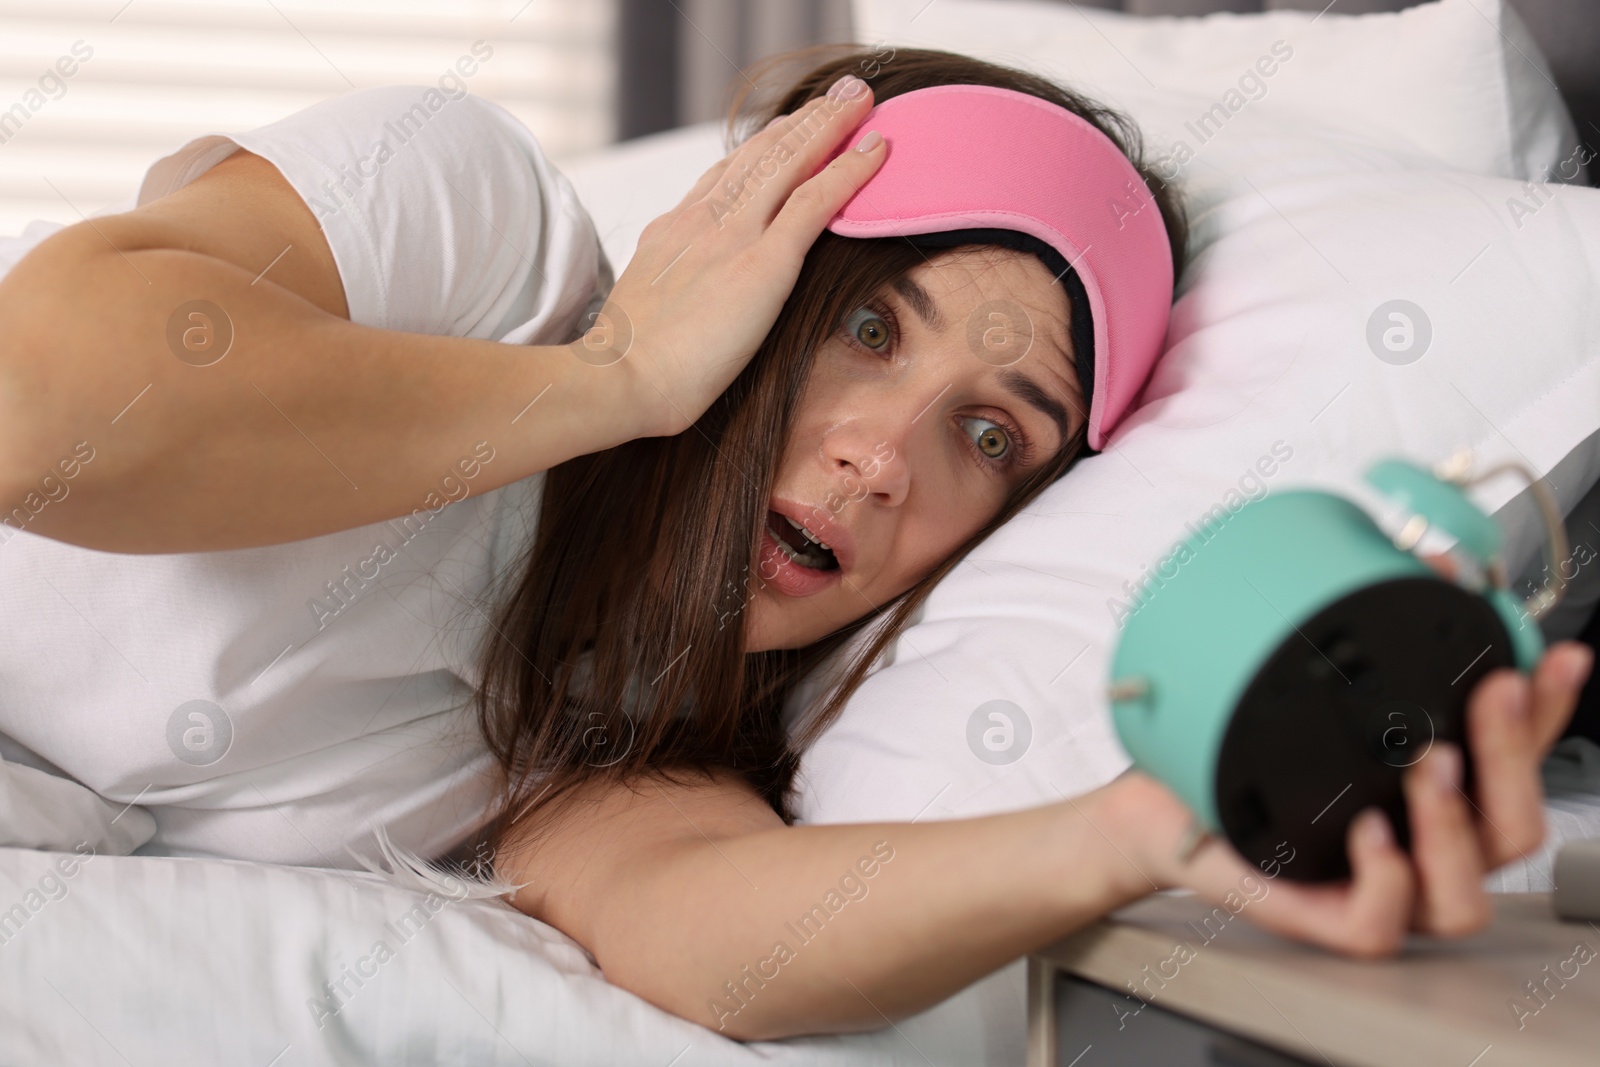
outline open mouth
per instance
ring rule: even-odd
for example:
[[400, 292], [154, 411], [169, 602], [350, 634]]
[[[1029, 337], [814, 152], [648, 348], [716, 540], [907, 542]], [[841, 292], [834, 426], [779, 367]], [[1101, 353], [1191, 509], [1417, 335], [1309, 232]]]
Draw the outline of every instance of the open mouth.
[[799, 566], [820, 571], [838, 570], [839, 565], [834, 552], [801, 524], [775, 511], [768, 511], [767, 530], [788, 561]]

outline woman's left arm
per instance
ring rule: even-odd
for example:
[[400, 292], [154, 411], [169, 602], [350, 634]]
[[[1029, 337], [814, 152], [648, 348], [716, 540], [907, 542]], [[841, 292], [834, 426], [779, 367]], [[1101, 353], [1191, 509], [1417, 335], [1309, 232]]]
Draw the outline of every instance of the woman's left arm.
[[[1245, 876], [1262, 876], [1222, 842], [1211, 841], [1185, 860], [1178, 856], [1191, 816], [1174, 794], [1146, 775], [1130, 773], [1082, 797], [1026, 811], [939, 822], [785, 827], [750, 787], [731, 773], [677, 785], [656, 779], [582, 786], [570, 805], [512, 831], [498, 873], [526, 885], [513, 900], [520, 909], [568, 933], [592, 953], [610, 980], [666, 1010], [743, 1040], [873, 1028], [930, 1006], [1004, 964], [1155, 890], [1184, 885], [1221, 904]], [[1338, 885], [1303, 885], [1280, 879], [1247, 913], [1268, 928], [1357, 957], [1394, 953], [1409, 929], [1445, 935], [1473, 933], [1490, 919], [1482, 873], [1532, 850], [1543, 834], [1539, 762], [1569, 717], [1589, 668], [1588, 648], [1569, 641], [1548, 652], [1531, 682], [1511, 671], [1497, 671], [1473, 690], [1468, 729], [1478, 778], [1472, 801], [1450, 784], [1450, 756], [1441, 745], [1407, 772], [1405, 785], [1414, 840], [1410, 856], [1398, 848], [1381, 818], [1356, 819], [1347, 838], [1354, 879]]]
[[497, 861], [497, 875], [528, 884], [513, 898], [516, 907], [572, 936], [594, 956], [610, 982], [689, 1020], [741, 1041], [877, 1028], [923, 1009], [1039, 945], [1051, 942], [1149, 890], [1129, 883], [1127, 867], [1097, 827], [1121, 790], [1111, 786], [1073, 802], [989, 817], [933, 822], [786, 826], [743, 780], [730, 773], [675, 784], [654, 777], [613, 786], [584, 786], [568, 808], [542, 825], [535, 845], [520, 828]]

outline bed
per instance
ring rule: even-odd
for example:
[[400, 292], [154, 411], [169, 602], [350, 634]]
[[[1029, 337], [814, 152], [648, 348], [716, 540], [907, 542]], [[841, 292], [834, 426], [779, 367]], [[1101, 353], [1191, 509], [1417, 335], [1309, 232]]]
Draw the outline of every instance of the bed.
[[[213, 859], [120, 855], [142, 811], [104, 803], [64, 782], [0, 763], [0, 825], [42, 847], [0, 848], [0, 1059], [7, 1063], [470, 1064], [1010, 1064], [1024, 1060], [1024, 980], [1019, 962], [930, 1010], [867, 1034], [742, 1045], [660, 1011], [608, 983], [577, 943], [446, 876], [411, 870], [335, 871]], [[1517, 0], [1528, 39], [1506, 31], [1491, 0], [1450, 0], [1454, 29], [1485, 45], [1488, 61], [1510, 65], [1529, 40], [1550, 57], [1504, 78], [1496, 141], [1439, 111], [1374, 97], [1390, 126], [1340, 127], [1302, 144], [1269, 108], [1318, 105], [1316, 85], [1298, 98], [1285, 79], [1245, 109], [1270, 151], [1217, 141], [1191, 172], [1200, 249], [1181, 287], [1173, 354], [1123, 448], [1087, 465], [1075, 490], [971, 563], [989, 585], [950, 584], [804, 767], [801, 812], [810, 821], [961, 816], [1040, 802], [1105, 780], [1124, 764], [1096, 702], [1111, 629], [1087, 617], [1104, 610], [1101, 594], [1081, 600], [1077, 615], [1028, 622], [1052, 642], [1030, 663], [1025, 641], [999, 681], [959, 657], [994, 655], [961, 638], [966, 597], [1038, 596], [1038, 569], [1111, 590], [1171, 538], [1156, 516], [1197, 511], [1218, 497], [1273, 431], [1266, 423], [1217, 444], [1214, 468], [1160, 465], [1174, 435], [1245, 425], [1282, 393], [1329, 384], [1306, 375], [1308, 342], [1244, 373], [1213, 354], [1227, 337], [1260, 331], [1252, 309], [1215, 310], [1221, 283], [1310, 241], [1304, 260], [1350, 265], [1337, 241], [1349, 218], [1303, 205], [1314, 187], [1382, 201], [1396, 224], [1506, 199], [1577, 145], [1600, 143], [1600, 13], [1584, 0]], [[1531, 204], [1536, 217], [1476, 270], [1437, 280], [1438, 294], [1533, 276], [1550, 308], [1566, 309], [1568, 329], [1541, 336], [1542, 373], [1567, 388], [1514, 389], [1478, 426], [1469, 412], [1429, 411], [1438, 433], [1380, 431], [1347, 422], [1336, 405], [1302, 447], [1304, 477], [1339, 485], [1361, 438], [1426, 453], [1468, 436], [1485, 454], [1520, 453], [1558, 484], [1571, 527], [1600, 515], [1600, 324], [1587, 311], [1600, 269], [1600, 194], [1583, 188], [1593, 169], [1547, 178], [1575, 187]], [[953, 34], [1004, 58], [1053, 33], [1083, 52], [1077, 77], [1113, 97], [1127, 84], [1127, 105], [1164, 136], [1161, 78], [1183, 78], [1181, 61], [1140, 71], [1138, 60], [1172, 50], [1191, 24], [1136, 20], [1025, 0], [866, 1], [856, 6], [859, 39], [938, 43]], [[723, 152], [720, 130], [709, 123], [617, 146], [566, 167], [620, 271], [640, 230]], [[896, 731], [891, 689], [953, 710], [958, 727], [980, 697], [1034, 708], [1032, 751], [998, 762], [971, 759], [960, 730]], [[1496, 889], [1549, 889], [1550, 854], [1562, 839], [1600, 835], [1600, 775], [1589, 752], [1563, 752], [1544, 852], [1495, 876]], [[1027, 540], [1088, 499], [1113, 499], [1144, 531], [1105, 551], [1099, 572], [1074, 572]], [[1538, 576], [1537, 532], [1526, 493], [1499, 483], [1481, 498], [1505, 520], [1519, 572]], [[1298, 33], [1315, 17], [1355, 34], [1339, 15], [1410, 6], [1348, 0], [1281, 17]], [[1128, 2], [1131, 16], [1260, 10], [1261, 3]], [[1159, 506], [1122, 489], [1132, 477], [1115, 463], [1137, 464], [1148, 481], [1190, 487]], [[1416, 385], [1371, 378], [1374, 407], [1418, 411]], [[1307, 173], [1313, 146], [1363, 161], [1359, 174]], [[1445, 77], [1450, 42], [1433, 46], [1440, 70], [1418, 62], [1392, 78]], [[1254, 179], [1273, 210], [1239, 199], [1225, 179]], [[1600, 593], [1591, 574], [1568, 591], [1571, 605], [1592, 608]], [[1276, 295], [1277, 324], [1322, 308]], [[1066, 534], [1093, 548], [1096, 532], [1079, 513]], [[996, 36], [984, 42], [963, 19], [985, 18]], [[1442, 296], [1428, 295], [1440, 325], [1453, 321]], [[1387, 37], [1412, 46], [1423, 34], [1402, 27]], [[1221, 45], [1204, 49], [1218, 65], [1233, 61]], [[1409, 82], [1392, 81], [1388, 93], [1422, 93]], [[1586, 611], [1557, 622], [1575, 633]]]

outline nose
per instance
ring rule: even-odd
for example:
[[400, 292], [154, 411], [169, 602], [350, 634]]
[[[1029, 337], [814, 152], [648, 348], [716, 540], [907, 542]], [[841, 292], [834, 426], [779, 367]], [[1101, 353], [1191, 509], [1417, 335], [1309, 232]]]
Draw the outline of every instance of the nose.
[[850, 499], [858, 501], [870, 498], [884, 506], [900, 506], [909, 491], [910, 472], [903, 446], [906, 427], [898, 424], [907, 421], [896, 416], [896, 426], [890, 426], [887, 419], [853, 420], [837, 425], [824, 435], [818, 451], [838, 492]]

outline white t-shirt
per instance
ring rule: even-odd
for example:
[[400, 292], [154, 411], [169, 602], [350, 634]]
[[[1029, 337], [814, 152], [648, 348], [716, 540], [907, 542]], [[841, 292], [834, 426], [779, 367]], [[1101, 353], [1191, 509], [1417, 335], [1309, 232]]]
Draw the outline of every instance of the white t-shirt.
[[[143, 853], [216, 855], [316, 866], [355, 866], [345, 844], [373, 854], [372, 829], [383, 824], [395, 844], [427, 856], [447, 852], [483, 825], [490, 798], [492, 760], [478, 735], [471, 698], [495, 580], [510, 581], [533, 530], [542, 474], [484, 493], [464, 483], [470, 494], [435, 511], [289, 544], [219, 553], [124, 555], [87, 550], [0, 525], [0, 756], [74, 778], [115, 803], [140, 805], [155, 817], [156, 831]], [[137, 198], [142, 205], [192, 181], [242, 146], [275, 164], [316, 213], [339, 268], [353, 321], [375, 327], [521, 343], [560, 344], [580, 335], [585, 314], [611, 287], [611, 269], [572, 186], [546, 159], [531, 132], [500, 107], [471, 96], [448, 99], [436, 88], [400, 87], [353, 92], [251, 133], [200, 138], [150, 167]], [[57, 227], [35, 225], [20, 239], [0, 242], [0, 272]], [[116, 426], [83, 430], [88, 449], [115, 443]], [[44, 506], [71, 507], [69, 479], [67, 496]]]

